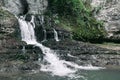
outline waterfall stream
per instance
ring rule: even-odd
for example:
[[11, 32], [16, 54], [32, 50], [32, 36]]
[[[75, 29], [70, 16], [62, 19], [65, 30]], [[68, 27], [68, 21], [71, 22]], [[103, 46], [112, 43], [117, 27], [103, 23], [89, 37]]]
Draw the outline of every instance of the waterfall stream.
[[[21, 33], [22, 41], [24, 41], [28, 44], [33, 44], [31, 45], [37, 46], [42, 50], [43, 54], [45, 54], [44, 58], [43, 59], [43, 63], [40, 63], [41, 67], [41, 69], [39, 70], [46, 72], [50, 72], [54, 75], [63, 76], [69, 76], [69, 74], [74, 74], [77, 70], [78, 69], [82, 69], [89, 70], [87, 69], [92, 70], [90, 69], [95, 70], [93, 69], [97, 70], [102, 68], [97, 67], [89, 66], [84, 67], [86, 66], [80, 66], [72, 62], [67, 61], [63, 60], [60, 60], [55, 51], [51, 50], [50, 48], [46, 47], [40, 43], [37, 42], [35, 35], [34, 28], [36, 26], [32, 25], [34, 24], [34, 18], [33, 16], [30, 22], [25, 21], [23, 16], [22, 15], [19, 19], [18, 17], [19, 26], [20, 24]], [[57, 33], [55, 32], [56, 35], [55, 36], [58, 38], [55, 38], [57, 42], [58, 41], [59, 41], [58, 37], [57, 37]], [[47, 62], [47, 64], [44, 64], [44, 62]], [[72, 67], [67, 67], [70, 66]]]
[[33, 14], [32, 17], [31, 21], [30, 21], [33, 26], [34, 29], [35, 27], [34, 18]]
[[58, 35], [57, 31], [53, 28], [54, 34], [54, 39], [57, 41], [59, 41]]

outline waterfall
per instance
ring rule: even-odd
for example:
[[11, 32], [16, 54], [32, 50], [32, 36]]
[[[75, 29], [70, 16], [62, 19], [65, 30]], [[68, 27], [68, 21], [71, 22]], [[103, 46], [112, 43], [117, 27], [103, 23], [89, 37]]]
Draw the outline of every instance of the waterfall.
[[[52, 50], [49, 48], [44, 46], [40, 43], [37, 42], [35, 37], [34, 28], [32, 24], [30, 23], [31, 21], [30, 22], [26, 22], [23, 18], [24, 17], [21, 17], [19, 18], [18, 19], [21, 31], [22, 41], [24, 41], [28, 44], [32, 44], [36, 46], [37, 46], [42, 50], [43, 54], [45, 54], [44, 60], [48, 62], [50, 64], [44, 65], [46, 64], [40, 64], [42, 65], [41, 70], [42, 71], [47, 71], [51, 72], [55, 75], [63, 76], [69, 74], [69, 73], [73, 73], [75, 71], [68, 68], [67, 67], [67, 66], [63, 64], [61, 60], [59, 60], [59, 58], [55, 55], [56, 53]], [[58, 67], [59, 64], [59, 69]]]
[[23, 46], [22, 51], [24, 53], [26, 53], [25, 48], [25, 46]]
[[[70, 74], [74, 74], [77, 70], [78, 69], [83, 69], [87, 70], [88, 68], [89, 70], [93, 69], [91, 70], [96, 69], [101, 69], [101, 68], [90, 66], [84, 67], [83, 65], [83, 67], [71, 62], [63, 60], [60, 60], [55, 51], [51, 50], [50, 48], [46, 47], [40, 43], [38, 43], [35, 36], [34, 27], [33, 23], [34, 23], [32, 19], [31, 20], [30, 22], [25, 21], [23, 16], [22, 15], [19, 19], [18, 17], [19, 26], [20, 24], [21, 34], [22, 40], [24, 41], [28, 44], [33, 44], [31, 45], [38, 46], [42, 51], [44, 55], [45, 53], [44, 59], [43, 57], [43, 62], [39, 63], [41, 65], [41, 69], [39, 70], [46, 72], [50, 72], [54, 75], [63, 76], [69, 76]], [[47, 63], [47, 64], [44, 63], [48, 62]]]
[[44, 23], [44, 16], [42, 14], [41, 18], [41, 22], [40, 20], [42, 26]]
[[58, 34], [56, 30], [54, 29], [53, 28], [54, 34], [54, 39], [57, 41], [59, 41]]
[[34, 28], [32, 21], [29, 22], [25, 21], [24, 17], [22, 15], [19, 19], [18, 17], [18, 21], [20, 26], [21, 33], [22, 41], [24, 41], [28, 44], [35, 44], [36, 43], [36, 39], [34, 33], [35, 35], [34, 31], [33, 27]]
[[32, 17], [31, 21], [30, 21], [34, 28], [35, 28], [34, 18], [33, 14]]

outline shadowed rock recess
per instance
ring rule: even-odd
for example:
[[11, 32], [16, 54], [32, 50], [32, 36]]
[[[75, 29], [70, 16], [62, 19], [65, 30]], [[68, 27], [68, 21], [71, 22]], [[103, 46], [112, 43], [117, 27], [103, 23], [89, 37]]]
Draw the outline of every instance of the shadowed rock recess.
[[[36, 28], [34, 28], [37, 41], [50, 48], [56, 51], [56, 54], [59, 55], [60, 59], [63, 59], [67, 61], [71, 61], [76, 63], [80, 65], [86, 65], [90, 64], [94, 66], [107, 67], [115, 67], [120, 68], [120, 51], [118, 50], [111, 50], [104, 48], [102, 48], [90, 43], [80, 42], [82, 41], [76, 41], [71, 38], [72, 36], [72, 32], [61, 27], [54, 23], [58, 21], [53, 19], [55, 18], [50, 16], [52, 15], [47, 15], [47, 11], [49, 12], [48, 7], [47, 9], [48, 4], [48, 0], [1, 0], [0, 3], [0, 73], [10, 73], [14, 74], [24, 72], [29, 72], [33, 70], [39, 70], [41, 66], [37, 63], [38, 59], [43, 59], [44, 55], [39, 47], [32, 45], [28, 45], [23, 41], [21, 41], [21, 32], [19, 26], [20, 26], [17, 19], [15, 15], [19, 17], [24, 16], [26, 22], [31, 22], [33, 18], [34, 19], [35, 27]], [[109, 14], [108, 10], [106, 14], [102, 14], [107, 17], [110, 17], [112, 23], [111, 23], [106, 19], [107, 18], [103, 19], [101, 13], [105, 11], [101, 9], [99, 13], [98, 14], [96, 13], [95, 15], [98, 19], [106, 20], [104, 24], [109, 25], [105, 27], [110, 27], [109, 31], [108, 29], [108, 34], [110, 34], [114, 28], [118, 30], [114, 33], [119, 35], [119, 31], [120, 29], [117, 29], [120, 27], [119, 20], [120, 15], [113, 13], [114, 14]], [[58, 35], [59, 42], [55, 40], [55, 34], [54, 29], [55, 29]], [[106, 8], [113, 3], [111, 2], [105, 4]], [[113, 5], [118, 5], [118, 3], [114, 3]], [[115, 7], [115, 11], [119, 8]], [[112, 35], [111, 38], [117, 36]]]
[[21, 3], [23, 7], [22, 10], [23, 8], [23, 14], [26, 14], [29, 10], [29, 6], [26, 0], [20, 0]]

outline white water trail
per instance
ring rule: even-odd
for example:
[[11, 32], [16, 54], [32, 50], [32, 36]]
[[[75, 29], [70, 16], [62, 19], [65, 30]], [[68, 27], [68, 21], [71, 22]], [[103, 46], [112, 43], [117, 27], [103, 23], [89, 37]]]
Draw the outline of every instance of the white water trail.
[[21, 33], [22, 41], [24, 41], [28, 44], [34, 44], [36, 41], [36, 39], [34, 35], [35, 33], [34, 34], [33, 24], [32, 26], [31, 22], [29, 22], [25, 21], [23, 16], [22, 15], [19, 19], [18, 17], [18, 21], [20, 26]]
[[[83, 65], [83, 67], [71, 62], [63, 60], [60, 60], [59, 58], [54, 51], [47, 47], [46, 47], [40, 43], [39, 44], [36, 40], [34, 29], [34, 26], [31, 24], [35, 22], [29, 21], [31, 22], [26, 22], [23, 17], [19, 17], [21, 18], [18, 18], [19, 25], [20, 25], [22, 40], [26, 42], [27, 44], [31, 44], [37, 46], [42, 50], [43, 54], [45, 54], [44, 59], [42, 59], [48, 63], [48, 64], [41, 63], [40, 66], [41, 64], [41, 69], [39, 70], [46, 72], [50, 72], [54, 75], [63, 76], [68, 76], [75, 73], [77, 70], [78, 69], [85, 69], [87, 70], [88, 68], [91, 69], [101, 69], [99, 68], [89, 67], [84, 67]], [[70, 66], [74, 68], [67, 67]]]
[[58, 34], [56, 30], [54, 29], [53, 28], [54, 34], [54, 39], [57, 41], [59, 41]]
[[41, 19], [41, 23], [43, 26], [44, 22], [44, 16], [42, 14]]
[[24, 53], [26, 53], [25, 46], [23, 46], [22, 51]]
[[33, 25], [29, 22], [27, 22], [22, 18], [18, 18], [18, 20], [20, 25], [22, 40], [24, 41], [28, 44], [32, 44], [36, 46], [40, 47], [43, 53], [44, 54], [45, 54], [44, 60], [45, 59], [49, 64], [48, 65], [44, 65], [43, 63], [41, 70], [42, 71], [47, 71], [51, 72], [55, 75], [64, 76], [70, 73], [76, 72], [75, 71], [68, 68], [67, 67], [67, 66], [63, 64], [55, 54], [56, 54], [54, 51], [49, 48], [44, 46], [36, 41], [35, 34], [34, 33], [34, 29]]
[[33, 27], [35, 28], [34, 18], [36, 18], [32, 15], [31, 21], [29, 22], [31, 22]]

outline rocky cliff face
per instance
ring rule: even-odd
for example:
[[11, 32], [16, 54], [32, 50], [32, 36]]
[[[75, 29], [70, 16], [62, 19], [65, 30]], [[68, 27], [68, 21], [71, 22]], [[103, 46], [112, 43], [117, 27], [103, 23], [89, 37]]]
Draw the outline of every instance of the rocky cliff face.
[[17, 20], [14, 16], [14, 15], [5, 10], [1, 9], [0, 10], [0, 53], [6, 52], [9, 48], [14, 48], [21, 44], [21, 41], [18, 39], [20, 39], [19, 26]]
[[120, 28], [120, 22], [119, 24], [120, 20], [120, 0], [92, 0], [91, 4], [95, 10], [95, 16], [98, 20], [102, 20], [104, 23], [105, 28], [108, 33], [108, 38], [113, 39], [115, 40], [120, 39], [120, 32], [119, 34]]
[[2, 0], [1, 3], [2, 7], [5, 9], [6, 9], [12, 13], [16, 15], [29, 13], [30, 14], [39, 14], [44, 13], [42, 12], [46, 9], [47, 5], [47, 0]]

